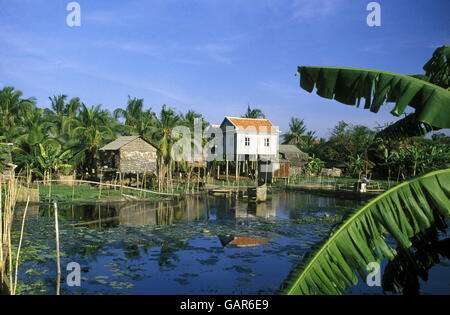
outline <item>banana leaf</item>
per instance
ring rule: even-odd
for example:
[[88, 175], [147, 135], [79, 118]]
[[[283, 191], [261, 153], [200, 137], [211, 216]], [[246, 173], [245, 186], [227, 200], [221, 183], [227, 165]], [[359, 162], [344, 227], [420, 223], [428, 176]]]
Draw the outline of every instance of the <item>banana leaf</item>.
[[350, 286], [357, 284], [358, 278], [355, 273], [364, 278], [367, 265], [372, 262], [379, 262], [384, 258], [393, 259], [396, 255], [396, 251], [385, 241], [388, 233], [403, 248], [410, 248], [414, 236], [431, 227], [437, 221], [450, 216], [450, 169], [446, 169], [432, 172], [422, 176], [405, 181], [371, 200], [342, 223], [304, 265], [293, 270], [282, 286], [280, 293], [289, 294], [344, 294]]
[[423, 68], [426, 73], [427, 81], [440, 86], [446, 89], [450, 88], [450, 46], [445, 45], [436, 49], [431, 58], [424, 66]]
[[362, 97], [365, 99], [363, 107], [377, 113], [384, 103], [396, 103], [391, 113], [396, 116], [402, 115], [408, 106], [412, 107], [418, 121], [439, 128], [450, 128], [450, 91], [439, 86], [412, 76], [405, 75], [382, 71], [363, 69], [331, 67], [310, 67], [302, 66], [297, 68], [300, 75], [300, 86], [310, 93], [317, 87], [317, 94], [325, 98], [333, 99], [344, 104], [360, 106]]
[[441, 128], [434, 127], [428, 124], [418, 121], [415, 113], [412, 113], [385, 128], [376, 134], [376, 138], [387, 139], [399, 140], [408, 138], [416, 136], [423, 136], [432, 131], [438, 130]]

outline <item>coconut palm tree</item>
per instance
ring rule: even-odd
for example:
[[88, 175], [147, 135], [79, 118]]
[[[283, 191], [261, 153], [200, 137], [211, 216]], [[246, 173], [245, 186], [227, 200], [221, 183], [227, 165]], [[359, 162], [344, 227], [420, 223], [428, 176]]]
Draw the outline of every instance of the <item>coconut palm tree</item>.
[[26, 112], [17, 120], [17, 124], [10, 129], [10, 134], [13, 138], [15, 145], [14, 151], [19, 154], [15, 154], [15, 161], [21, 168], [27, 165], [31, 168], [38, 168], [39, 166], [36, 157], [39, 151], [39, 144], [44, 143], [50, 139], [49, 134], [51, 123], [43, 114], [45, 110], [38, 108]]
[[131, 135], [144, 135], [147, 131], [149, 125], [153, 123], [154, 113], [149, 109], [144, 111], [144, 99], [131, 98], [131, 96], [128, 96], [128, 101], [126, 109], [119, 108], [114, 111], [114, 117], [117, 119], [124, 118], [125, 133]]
[[51, 109], [45, 109], [43, 114], [48, 120], [52, 122], [50, 132], [51, 137], [57, 138], [59, 142], [65, 146], [69, 142], [70, 138], [71, 129], [76, 125], [76, 119], [79, 111], [82, 105], [81, 104], [80, 99], [76, 97], [67, 102], [67, 95], [61, 94], [49, 98], [51, 102]]
[[293, 117], [290, 122], [289, 125], [289, 131], [283, 135], [284, 139], [283, 143], [286, 144], [291, 144], [295, 145], [299, 147], [304, 143], [303, 139], [306, 131], [306, 126], [303, 119], [298, 119], [300, 118]]
[[29, 111], [33, 110], [35, 107], [35, 98], [28, 98], [26, 99], [22, 98], [22, 92], [11, 87], [4, 87], [0, 92], [0, 135], [5, 136], [7, 141], [12, 141], [10, 134], [11, 129], [17, 125], [17, 120]]
[[265, 116], [261, 109], [251, 109], [249, 104], [246, 113], [242, 116], [240, 117], [245, 118], [260, 119], [265, 118]]
[[158, 161], [159, 167], [159, 187], [161, 190], [164, 186], [164, 179], [166, 175], [170, 175], [172, 165], [171, 152], [172, 146], [176, 140], [172, 138], [172, 131], [174, 128], [182, 123], [182, 116], [176, 113], [174, 109], [168, 107], [164, 104], [161, 109], [159, 116], [155, 116], [155, 123], [150, 128], [152, 136], [152, 141], [158, 148], [159, 157]]
[[114, 130], [115, 124], [109, 112], [105, 110], [102, 110], [100, 105], [94, 106], [89, 108], [84, 104], [82, 104], [79, 115], [76, 120], [74, 129], [70, 133], [71, 140], [68, 144], [68, 146], [74, 153], [71, 161], [74, 165], [78, 165], [83, 170], [89, 170], [96, 169], [99, 157], [98, 153], [98, 149], [106, 143], [114, 138], [115, 134]]

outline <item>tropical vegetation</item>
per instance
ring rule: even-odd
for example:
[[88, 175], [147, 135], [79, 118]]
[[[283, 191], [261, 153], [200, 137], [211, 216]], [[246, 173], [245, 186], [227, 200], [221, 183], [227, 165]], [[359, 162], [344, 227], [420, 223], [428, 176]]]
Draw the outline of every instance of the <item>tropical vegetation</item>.
[[[383, 71], [330, 67], [299, 67], [300, 86], [310, 93], [316, 86], [318, 95], [349, 105], [359, 106], [363, 97], [365, 101], [364, 107], [376, 113], [385, 102], [395, 103], [391, 113], [397, 116], [403, 114], [409, 104], [414, 111], [394, 124], [384, 129], [375, 136], [377, 145], [383, 149], [383, 164], [391, 174], [391, 166], [396, 165], [399, 173], [407, 173], [414, 178], [405, 181], [371, 200], [337, 227], [304, 265], [294, 270], [286, 282], [282, 292], [289, 294], [338, 294], [347, 292], [348, 288], [358, 282], [358, 276], [363, 279], [374, 263], [380, 263], [382, 259], [387, 258], [391, 260], [390, 266], [401, 266], [406, 262], [410, 261], [414, 254], [407, 250], [417, 244], [426, 244], [436, 240], [436, 229], [446, 227], [446, 219], [450, 217], [450, 169], [446, 164], [448, 160], [449, 146], [445, 145], [441, 148], [434, 147], [429, 151], [418, 146], [405, 143], [396, 151], [391, 152], [392, 139], [409, 139], [415, 135], [423, 135], [429, 131], [444, 128], [450, 128], [450, 93], [449, 88], [450, 46], [443, 46], [435, 51], [432, 58], [424, 65], [425, 75], [407, 76]], [[362, 166], [362, 155], [352, 155], [351, 169], [360, 172]], [[415, 177], [419, 173], [430, 167], [442, 168], [446, 168]], [[403, 277], [394, 274], [390, 267], [387, 273], [388, 277]], [[446, 139], [444, 135], [434, 136], [433, 141]], [[398, 252], [391, 246], [392, 242], [399, 245]]]

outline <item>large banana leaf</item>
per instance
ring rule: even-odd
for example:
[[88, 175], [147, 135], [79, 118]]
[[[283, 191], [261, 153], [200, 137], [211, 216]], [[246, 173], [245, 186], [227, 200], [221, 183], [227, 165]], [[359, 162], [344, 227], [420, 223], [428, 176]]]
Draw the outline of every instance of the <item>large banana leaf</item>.
[[382, 71], [362, 69], [331, 67], [308, 67], [302, 66], [297, 68], [300, 75], [300, 87], [311, 93], [316, 86], [317, 94], [323, 97], [336, 100], [342, 103], [359, 107], [362, 98], [365, 99], [364, 108], [369, 109], [373, 112], [378, 112], [381, 106], [387, 102], [395, 104], [391, 114], [398, 116], [404, 113], [408, 105], [415, 109], [415, 114], [418, 121], [439, 128], [450, 128], [450, 92], [439, 86], [411, 76]]
[[364, 279], [366, 266], [372, 262], [379, 262], [382, 258], [394, 259], [396, 252], [387, 243], [385, 239], [386, 234], [390, 234], [402, 248], [409, 248], [413, 237], [422, 231], [429, 228], [437, 221], [450, 216], [450, 169], [431, 172], [422, 176], [404, 182], [387, 191], [370, 201], [346, 220], [328, 239], [304, 266], [300, 269], [294, 270], [284, 284], [281, 292], [288, 294], [338, 294], [345, 293], [348, 288], [358, 282], [355, 272]]

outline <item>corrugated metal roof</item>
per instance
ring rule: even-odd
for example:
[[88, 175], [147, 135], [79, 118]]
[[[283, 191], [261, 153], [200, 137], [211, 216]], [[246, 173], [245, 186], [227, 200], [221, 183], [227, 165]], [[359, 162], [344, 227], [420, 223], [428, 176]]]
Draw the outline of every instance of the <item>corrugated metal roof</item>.
[[139, 136], [122, 136], [120, 137], [101, 148], [98, 150], [103, 151], [114, 151], [118, 150], [125, 145], [141, 137]]

